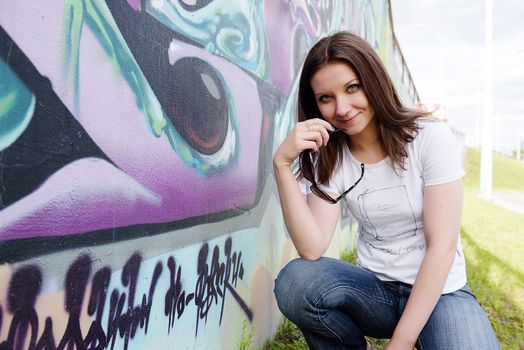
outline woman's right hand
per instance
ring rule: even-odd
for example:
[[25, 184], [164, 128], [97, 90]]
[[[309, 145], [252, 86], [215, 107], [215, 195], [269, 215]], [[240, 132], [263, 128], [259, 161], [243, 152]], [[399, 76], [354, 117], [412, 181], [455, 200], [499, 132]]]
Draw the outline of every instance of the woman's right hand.
[[333, 131], [333, 127], [325, 120], [318, 118], [314, 118], [301, 122], [297, 122], [292, 130], [280, 146], [274, 155], [273, 162], [275, 167], [290, 167], [293, 162], [304, 150], [309, 149], [313, 152], [315, 152], [322, 146], [326, 146], [329, 139], [329, 131]]

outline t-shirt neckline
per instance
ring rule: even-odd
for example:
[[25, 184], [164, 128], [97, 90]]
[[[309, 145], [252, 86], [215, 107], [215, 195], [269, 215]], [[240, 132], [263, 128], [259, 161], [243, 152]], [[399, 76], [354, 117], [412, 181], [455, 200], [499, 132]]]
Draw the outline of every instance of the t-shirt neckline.
[[346, 145], [346, 150], [348, 153], [351, 161], [355, 164], [359, 166], [360, 166], [360, 164], [364, 163], [365, 167], [368, 168], [372, 168], [379, 167], [386, 163], [389, 158], [389, 156], [384, 157], [383, 159], [377, 162], [373, 163], [367, 163], [359, 161], [352, 153], [347, 144]]

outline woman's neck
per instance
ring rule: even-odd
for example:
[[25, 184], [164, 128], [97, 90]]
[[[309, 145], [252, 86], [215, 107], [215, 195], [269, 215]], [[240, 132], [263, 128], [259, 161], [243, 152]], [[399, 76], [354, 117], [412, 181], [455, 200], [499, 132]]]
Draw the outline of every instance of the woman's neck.
[[366, 163], [375, 163], [380, 161], [386, 157], [386, 153], [382, 144], [379, 139], [376, 124], [370, 124], [367, 128], [358, 134], [349, 136], [348, 145], [351, 152], [359, 161]]

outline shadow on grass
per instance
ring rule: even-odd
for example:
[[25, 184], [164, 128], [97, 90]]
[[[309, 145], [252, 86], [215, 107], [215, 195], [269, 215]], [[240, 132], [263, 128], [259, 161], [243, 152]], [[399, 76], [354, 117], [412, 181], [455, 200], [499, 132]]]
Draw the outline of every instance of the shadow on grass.
[[496, 264], [495, 265], [503, 270], [506, 274], [514, 276], [518, 281], [524, 285], [524, 273], [509, 264], [493, 254], [487, 250], [482, 248], [474, 241], [466, 230], [462, 229], [461, 234], [462, 240], [466, 242], [469, 247], [473, 249], [475, 254], [481, 255], [489, 259], [490, 264], [486, 264], [481, 268], [485, 270], [489, 270], [491, 264]]
[[[462, 228], [461, 238], [465, 244], [465, 248], [467, 264], [468, 284], [476, 296], [479, 302], [488, 315], [503, 349], [524, 349], [524, 311], [514, 301], [510, 299], [510, 295], [518, 290], [524, 291], [524, 273], [520, 271], [489, 251], [479, 246], [469, 233]], [[490, 277], [493, 271], [499, 271], [504, 274], [504, 279], [508, 284], [499, 284]], [[511, 285], [511, 280], [516, 282], [517, 287]]]

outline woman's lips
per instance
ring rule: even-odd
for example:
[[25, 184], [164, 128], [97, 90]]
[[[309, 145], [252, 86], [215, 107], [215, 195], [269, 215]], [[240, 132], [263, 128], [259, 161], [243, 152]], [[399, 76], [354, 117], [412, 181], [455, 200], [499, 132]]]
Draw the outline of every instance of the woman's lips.
[[359, 116], [361, 112], [359, 112], [353, 116], [349, 118], [344, 120], [340, 120], [339, 123], [347, 125], [345, 124], [347, 124], [351, 123], [355, 118]]

